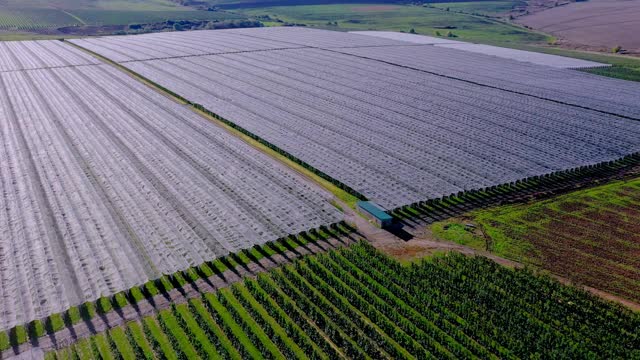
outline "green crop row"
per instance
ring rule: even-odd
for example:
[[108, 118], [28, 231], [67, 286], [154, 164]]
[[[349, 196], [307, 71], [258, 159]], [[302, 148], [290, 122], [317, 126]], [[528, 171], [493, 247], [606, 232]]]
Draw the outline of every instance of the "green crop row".
[[80, 341], [73, 345], [47, 354], [48, 358], [150, 358], [173, 359], [222, 358], [282, 359], [297, 358], [330, 359], [349, 358], [360, 359], [383, 358], [391, 359], [466, 358], [470, 359], [563, 358], [636, 358], [640, 355], [640, 315], [525, 269], [509, 269], [482, 257], [467, 257], [454, 253], [435, 257], [405, 266], [382, 254], [367, 243], [361, 242], [350, 247], [308, 256], [213, 293], [207, 293], [184, 304], [175, 304], [155, 315]]
[[132, 288], [109, 297], [103, 297], [95, 301], [72, 307], [63, 313], [55, 314], [41, 320], [35, 320], [25, 325], [21, 325], [0, 333], [0, 351], [2, 351], [48, 334], [52, 334], [66, 327], [70, 327], [82, 321], [89, 321], [98, 314], [102, 314], [134, 304], [162, 293], [166, 293], [176, 288], [180, 288], [199, 279], [208, 277], [258, 261], [263, 258], [278, 254], [282, 254], [318, 240], [333, 237], [340, 237], [354, 230], [344, 222], [335, 224], [284, 238], [225, 256], [179, 272], [163, 276], [137, 287]]

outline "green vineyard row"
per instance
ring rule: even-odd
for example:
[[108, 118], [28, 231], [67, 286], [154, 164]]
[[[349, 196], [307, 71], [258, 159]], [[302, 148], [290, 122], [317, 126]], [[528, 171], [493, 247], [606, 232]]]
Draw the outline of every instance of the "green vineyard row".
[[193, 283], [200, 279], [207, 278], [260, 260], [266, 257], [291, 251], [322, 239], [341, 237], [347, 234], [352, 233], [354, 229], [342, 222], [327, 227], [323, 227], [283, 238], [234, 253], [225, 256], [176, 273], [166, 275], [141, 285], [108, 297], [102, 297], [94, 301], [72, 307], [63, 313], [54, 314], [44, 319], [33, 321], [25, 325], [21, 325], [0, 333], [0, 352], [30, 341], [34, 342], [37, 338], [50, 334], [54, 334], [58, 331], [84, 321], [89, 321], [96, 316], [125, 307], [184, 286], [189, 283]]
[[580, 290], [562, 285], [549, 277], [537, 275], [528, 270], [511, 270], [482, 257], [470, 258], [454, 253], [405, 266], [380, 253], [367, 243], [361, 242], [350, 247], [306, 257], [235, 285], [171, 307], [152, 316], [77, 342], [69, 347], [46, 354], [47, 359], [88, 358], [117, 359], [194, 359], [198, 358], [255, 359], [419, 358], [426, 359], [481, 358], [485, 359], [550, 358], [638, 358], [640, 354], [640, 316], [622, 307], [596, 298]]

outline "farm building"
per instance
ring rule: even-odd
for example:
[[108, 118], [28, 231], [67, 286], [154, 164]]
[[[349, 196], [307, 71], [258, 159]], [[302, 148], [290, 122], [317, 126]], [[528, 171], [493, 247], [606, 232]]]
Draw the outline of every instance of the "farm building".
[[386, 211], [386, 210], [375, 203], [370, 201], [359, 201], [357, 204], [357, 208], [368, 217], [372, 220], [379, 226], [382, 228], [386, 228], [392, 225], [393, 219]]

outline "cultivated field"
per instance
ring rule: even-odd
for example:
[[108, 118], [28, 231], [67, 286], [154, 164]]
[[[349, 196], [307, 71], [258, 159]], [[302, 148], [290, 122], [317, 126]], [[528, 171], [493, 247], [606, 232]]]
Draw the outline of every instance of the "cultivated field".
[[366, 35], [398, 40], [419, 44], [439, 46], [504, 58], [529, 63], [560, 68], [577, 69], [586, 69], [598, 67], [606, 67], [611, 65], [591, 61], [535, 52], [488, 45], [464, 42], [453, 40], [446, 38], [428, 36], [408, 33], [404, 33], [381, 31], [358, 31], [353, 33], [361, 35]]
[[81, 22], [77, 19], [62, 11], [55, 9], [27, 9], [9, 8], [7, 9], [0, 9], [0, 30], [9, 31], [15, 31], [26, 32], [44, 29], [55, 28], [67, 26], [81, 25]]
[[[141, 24], [158, 23], [170, 20], [209, 21], [245, 18], [244, 16], [231, 14], [224, 12], [196, 11], [194, 8], [182, 6], [169, 0], [127, 0], [123, 1], [101, 0], [58, 0], [52, 1], [30, 0], [1, 0], [0, 5], [0, 35], [4, 38], [14, 33], [65, 34], [61, 29], [71, 32], [67, 28], [72, 27], [74, 33], [79, 33], [78, 27], [91, 27], [112, 26], [105, 31], [122, 30], [127, 24]], [[120, 28], [112, 28], [120, 24]]]
[[[521, 89], [530, 78], [524, 70], [539, 74], [573, 77], [591, 85], [610, 89], [616, 85], [621, 104], [605, 104], [609, 110], [640, 113], [640, 106], [632, 100], [639, 87], [635, 84], [604, 79], [567, 70], [556, 70], [450, 49], [411, 45], [397, 41], [367, 36], [307, 29], [274, 28], [228, 30], [210, 33], [212, 38], [244, 35], [244, 39], [216, 55], [198, 56], [175, 56], [185, 47], [198, 47], [199, 39], [207, 36], [207, 32], [180, 35], [179, 44], [163, 41], [164, 34], [72, 41], [108, 57], [114, 57], [130, 69], [257, 135], [386, 207], [393, 208], [464, 191], [484, 188], [559, 171], [618, 159], [639, 150], [640, 122], [561, 103], [555, 97], [561, 90], [546, 88], [541, 89], [551, 100], [524, 95], [499, 86], [508, 85]], [[430, 64], [446, 74], [414, 70], [392, 64], [402, 59], [419, 68]], [[264, 39], [278, 43], [271, 49], [251, 50], [250, 43]], [[368, 53], [390, 61], [378, 61], [347, 53]], [[461, 79], [454, 78], [452, 63], [459, 63]], [[574, 98], [595, 95], [574, 89]], [[499, 78], [507, 70], [513, 74], [508, 80]], [[445, 60], [453, 51], [455, 59]], [[484, 70], [501, 68], [493, 73]], [[494, 81], [488, 86], [481, 82]]]
[[328, 195], [267, 156], [199, 116], [109, 65], [77, 65], [96, 61], [59, 42], [34, 42], [8, 46], [15, 51], [6, 53], [11, 61], [0, 75], [0, 155], [2, 196], [0, 200], [0, 330], [65, 310], [70, 306], [110, 295], [147, 281], [242, 249], [339, 221], [340, 213], [326, 201]]
[[481, 227], [488, 238], [478, 237], [467, 231], [456, 231], [456, 225], [449, 225], [449, 230], [441, 231], [443, 224], [436, 224], [436, 233], [450, 240], [461, 241], [484, 248], [486, 240], [490, 242], [489, 247], [499, 255], [526, 263], [542, 267], [579, 284], [590, 286], [640, 303], [640, 228], [640, 179], [618, 181], [605, 185], [527, 204], [498, 207], [493, 209], [476, 211], [469, 214], [470, 219], [461, 222], [475, 221]]
[[18, 42], [0, 42], [0, 72], [10, 72], [20, 70], [40, 69], [93, 64], [100, 64], [98, 60], [84, 52], [64, 44], [59, 41], [22, 41]]
[[486, 15], [496, 17], [504, 17], [514, 10], [526, 7], [527, 3], [523, 0], [500, 0], [498, 1], [472, 1], [428, 3], [428, 5], [455, 12], [460, 12], [468, 14], [475, 14]]
[[78, 342], [72, 346], [46, 355], [47, 359], [90, 358], [189, 358], [301, 358], [333, 359], [348, 358], [409, 359], [500, 358], [528, 358], [549, 355], [565, 358], [633, 358], [639, 351], [637, 329], [640, 325], [640, 316], [543, 277], [537, 277], [526, 271], [509, 270], [487, 259], [450, 255], [406, 267], [384, 256], [364, 242], [347, 249], [309, 257], [233, 286], [172, 307], [157, 314]]
[[487, 88], [496, 88], [513, 93], [517, 93], [548, 100], [562, 104], [570, 105], [571, 109], [584, 108], [640, 120], [640, 103], [636, 100], [640, 86], [632, 82], [609, 79], [575, 71], [535, 66], [505, 59], [497, 59], [491, 56], [480, 54], [471, 55], [460, 50], [442, 47], [422, 46], [406, 46], [404, 47], [394, 47], [392, 52], [384, 48], [368, 47], [338, 50], [342, 53], [354, 55], [363, 58], [372, 59], [406, 67], [429, 73], [474, 83]]
[[632, 53], [640, 54], [640, 37], [636, 35], [640, 32], [640, 1], [612, 0], [590, 0], [571, 3], [567, 5], [553, 8], [518, 18], [518, 22], [557, 36], [570, 46], [587, 49], [591, 49], [608, 51], [615, 47], [619, 46]]
[[[143, 36], [120, 36], [80, 39], [72, 40], [72, 42], [116, 62], [121, 63], [144, 60], [187, 57], [202, 55], [249, 52], [293, 48], [301, 48], [305, 45], [298, 45], [265, 39], [247, 37], [230, 31], [213, 31], [178, 32], [147, 34]], [[373, 39], [373, 43], [377, 44], [381, 42]]]
[[[272, 20], [278, 20], [295, 24], [304, 24], [308, 26], [333, 30], [374, 30], [401, 31], [408, 32], [412, 29], [420, 34], [434, 36], [439, 34], [445, 38], [450, 31], [457, 40], [477, 42], [487, 42], [493, 44], [545, 44], [551, 39], [547, 35], [487, 18], [430, 7], [399, 4], [378, 4], [374, 1], [369, 4], [345, 3], [310, 5], [283, 6], [282, 2], [267, 4], [256, 4], [249, 9], [245, 4], [233, 12], [258, 17], [267, 15]], [[496, 5], [491, 1], [480, 1], [475, 4], [486, 4], [486, 8], [492, 8]], [[265, 23], [269, 24], [269, 19], [264, 19]], [[281, 23], [273, 22], [274, 26]]]

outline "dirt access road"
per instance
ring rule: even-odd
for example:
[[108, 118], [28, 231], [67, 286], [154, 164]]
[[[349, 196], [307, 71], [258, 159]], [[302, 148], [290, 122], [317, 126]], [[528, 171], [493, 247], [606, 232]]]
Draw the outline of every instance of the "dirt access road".
[[620, 46], [630, 54], [640, 55], [640, 6], [640, 0], [590, 0], [581, 2], [574, 2], [566, 5], [554, 7], [525, 16], [519, 17], [516, 22], [558, 37], [560, 45], [586, 50], [609, 51], [616, 46]]

